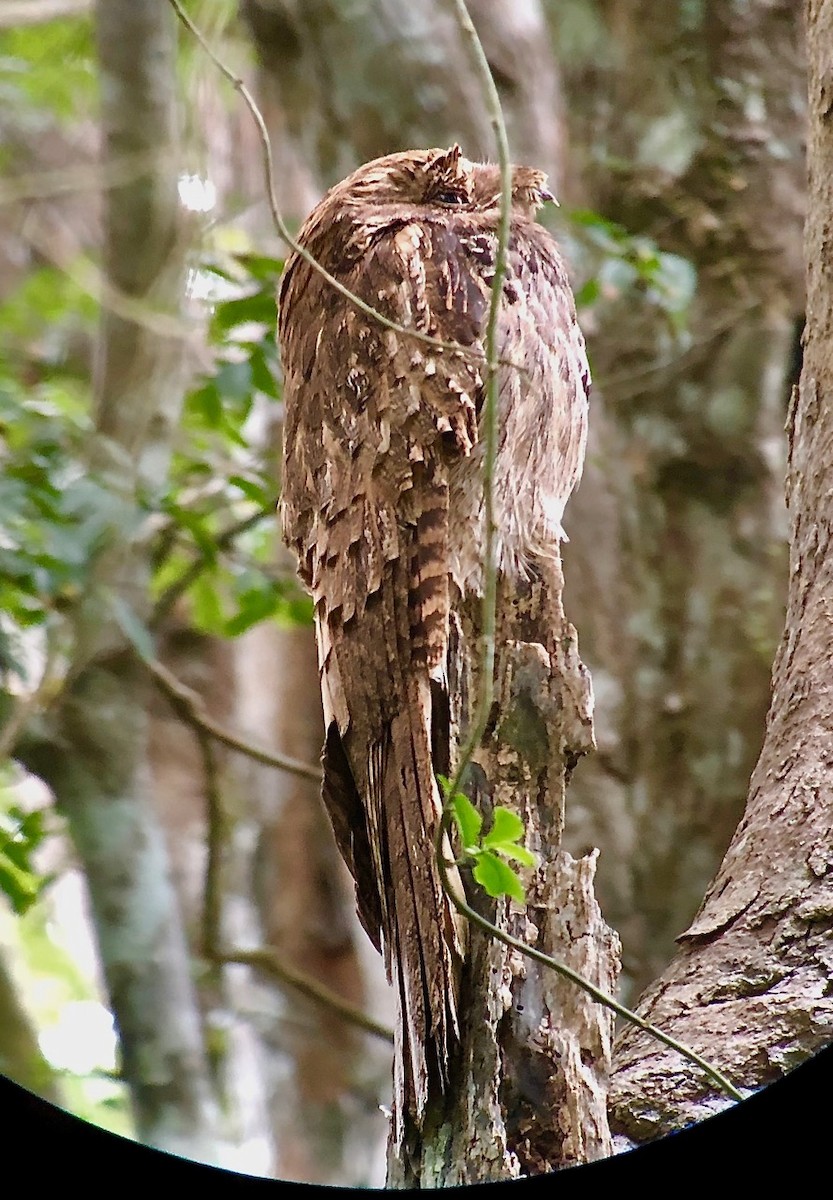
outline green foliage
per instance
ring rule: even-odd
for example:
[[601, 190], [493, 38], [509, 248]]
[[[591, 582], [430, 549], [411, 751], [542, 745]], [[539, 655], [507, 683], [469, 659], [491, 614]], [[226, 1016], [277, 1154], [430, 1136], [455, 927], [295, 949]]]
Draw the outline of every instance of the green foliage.
[[660, 310], [667, 318], [672, 331], [678, 335], [684, 332], [697, 283], [696, 270], [690, 261], [680, 256], [662, 251], [653, 239], [643, 235], [633, 235], [623, 227], [590, 210], [574, 210], [568, 214], [573, 234], [583, 246], [590, 263], [590, 271], [575, 296], [579, 309], [591, 307], [602, 299], [613, 300], [635, 293], [641, 295], [644, 302]]
[[[174, 456], [169, 489], [162, 506], [174, 529], [156, 558], [155, 594], [161, 597], [189, 573], [193, 576], [184, 592], [189, 601], [192, 622], [204, 632], [233, 638], [269, 617], [291, 624], [312, 622], [312, 605], [293, 573], [277, 570], [276, 453], [253, 449], [253, 443], [269, 442], [269, 423], [280, 395], [276, 338], [276, 292], [283, 261], [262, 255], [240, 254], [211, 262], [200, 269], [203, 289], [216, 294], [207, 335], [215, 353], [214, 365], [186, 396], [180, 443]], [[236, 526], [239, 530], [232, 539], [226, 536]], [[194, 562], [201, 564], [198, 573], [190, 569]]]
[[494, 807], [490, 830], [483, 835], [483, 817], [462, 791], [450, 796], [450, 782], [441, 775], [439, 779], [459, 835], [463, 860], [471, 863], [474, 879], [492, 897], [507, 895], [522, 904], [526, 895], [519, 874], [506, 860], [513, 860], [528, 868], [536, 865], [536, 856], [523, 845], [524, 827], [520, 817], [510, 809], [502, 806]]
[[41, 809], [26, 811], [12, 801], [0, 789], [0, 890], [8, 899], [14, 912], [19, 915], [25, 913], [37, 900], [51, 879], [39, 872], [34, 863], [34, 855], [48, 834], [48, 814]]
[[92, 22], [82, 19], [67, 19], [5, 29], [0, 36], [0, 105], [9, 111], [15, 111], [15, 123], [33, 134], [41, 132], [55, 121], [76, 127], [86, 108], [91, 111], [97, 90], [92, 43]]
[[80, 594], [87, 578], [88, 566], [114, 515], [111, 495], [83, 467], [79, 452], [89, 430], [89, 420], [79, 404], [78, 390], [71, 380], [55, 375], [28, 388], [0, 365], [0, 436], [2, 440], [0, 483], [0, 510], [4, 514], [0, 541], [0, 672], [8, 669], [24, 677], [21, 653], [21, 631], [44, 624], [51, 613], [62, 610]]

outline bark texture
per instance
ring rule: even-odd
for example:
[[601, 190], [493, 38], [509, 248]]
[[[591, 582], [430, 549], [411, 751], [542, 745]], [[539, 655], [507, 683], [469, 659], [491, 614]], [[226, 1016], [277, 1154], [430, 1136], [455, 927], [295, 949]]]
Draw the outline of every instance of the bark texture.
[[[403, 0], [375, 0], [360, 6], [341, 0], [243, 0], [242, 11], [249, 24], [262, 69], [264, 90], [276, 101], [273, 113], [280, 122], [279, 150], [285, 154], [288, 141], [318, 186], [330, 186], [360, 163], [397, 150], [461, 143], [465, 154], [475, 160], [493, 156], [493, 146], [481, 92], [454, 15], [442, 0], [422, 0], [417, 5]], [[551, 53], [544, 13], [538, 0], [503, 6], [477, 0], [471, 7], [502, 95], [515, 159], [548, 171], [558, 184], [562, 147], [558, 73]]]
[[[833, 92], [829, 55], [833, 26], [830, 4], [811, 0], [807, 7], [810, 116], [809, 157], [809, 204], [805, 238], [807, 269], [807, 321], [801, 385], [794, 390], [788, 416], [789, 458], [787, 492], [791, 537], [789, 598], [785, 630], [774, 668], [772, 697], [763, 749], [752, 778], [745, 813], [720, 869], [673, 963], [642, 999], [639, 1011], [715, 1060], [735, 1082], [752, 1089], [771, 1082], [833, 1038], [833, 1003], [829, 991], [833, 960], [833, 857], [830, 834], [833, 812], [828, 783], [833, 715], [827, 681], [832, 651], [828, 601], [832, 585], [833, 475], [833, 298], [829, 220], [833, 194], [833, 135], [829, 121]], [[689, 1069], [629, 1030], [617, 1048], [614, 1111], [619, 1130], [639, 1141], [704, 1115], [718, 1100]]]

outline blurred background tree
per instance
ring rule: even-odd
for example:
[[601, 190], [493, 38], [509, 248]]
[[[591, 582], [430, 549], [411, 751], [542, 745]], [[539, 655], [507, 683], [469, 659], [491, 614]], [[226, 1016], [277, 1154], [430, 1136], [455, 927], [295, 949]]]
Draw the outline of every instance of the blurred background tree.
[[[325, 1183], [380, 1184], [384, 1171], [391, 1007], [380, 962], [356, 922], [350, 886], [318, 803], [315, 771], [287, 771], [218, 742], [208, 730], [218, 724], [252, 745], [314, 765], [322, 738], [309, 608], [275, 532], [281, 414], [273, 297], [284, 251], [268, 217], [256, 130], [243, 106], [162, 0], [18, 1], [0, 12], [3, 177], [0, 193], [0, 430], [0, 676], [3, 938], [0, 996], [0, 1067], [29, 1087], [153, 1144], [248, 1171]], [[514, 158], [547, 169], [563, 207], [547, 217], [571, 264], [596, 383], [585, 481], [567, 511], [566, 604], [595, 684], [598, 754], [580, 763], [568, 794], [568, 848], [600, 847], [598, 898], [623, 941], [626, 998], [635, 998], [669, 962], [736, 828], [764, 732], [771, 664], [783, 623], [787, 573], [784, 416], [801, 361], [805, 87], [798, 6], [788, 0], [676, 0], [662, 11], [642, 0], [472, 0], [470, 6], [504, 102]], [[197, 0], [186, 7], [223, 59], [253, 86], [271, 131], [279, 202], [295, 226], [325, 188], [361, 161], [398, 149], [459, 141], [471, 158], [491, 155], [487, 114], [449, 6], [439, 0]], [[70, 1010], [105, 1029], [101, 1061], [72, 1062], [47, 1029]], [[217, 963], [219, 946], [273, 949], [269, 961]], [[96, 955], [72, 937], [88, 920]], [[116, 1017], [119, 1057], [115, 1053], [102, 1005]], [[375, 1032], [357, 1026], [351, 1005], [375, 1019]]]

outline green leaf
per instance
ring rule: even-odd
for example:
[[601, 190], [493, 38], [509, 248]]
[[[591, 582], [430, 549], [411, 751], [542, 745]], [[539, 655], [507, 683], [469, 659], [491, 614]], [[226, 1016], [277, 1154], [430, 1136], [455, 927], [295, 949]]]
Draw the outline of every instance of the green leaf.
[[257, 346], [250, 357], [251, 376], [253, 387], [274, 399], [280, 399], [280, 391], [275, 373], [270, 366], [262, 346]]
[[530, 867], [535, 866], [537, 862], [536, 856], [524, 846], [520, 842], [524, 834], [524, 826], [520, 817], [514, 811], [498, 805], [494, 811], [492, 827], [482, 842], [483, 848], [496, 852]]
[[524, 836], [524, 826], [520, 817], [514, 811], [502, 806], [497, 806], [494, 810], [491, 829], [483, 840], [483, 846], [488, 848], [503, 843], [515, 843]]
[[493, 897], [508, 895], [520, 903], [525, 900], [525, 893], [519, 877], [514, 870], [494, 854], [489, 851], [483, 851], [478, 856], [473, 872], [475, 880]]
[[238, 474], [234, 474], [229, 477], [229, 484], [239, 489], [246, 497], [265, 509], [271, 498], [262, 484], [252, 479]]
[[236, 362], [229, 361], [222, 364], [215, 376], [214, 383], [220, 395], [235, 400], [241, 400], [247, 398], [251, 391], [251, 368], [248, 361]]
[[525, 847], [516, 843], [501, 843], [492, 846], [489, 848], [501, 854], [518, 862], [527, 867], [536, 867], [538, 860], [536, 855]]
[[467, 850], [478, 847], [480, 831], [483, 823], [482, 817], [468, 798], [463, 794], [458, 792], [451, 800], [452, 812], [453, 817], [458, 827], [463, 847]]
[[199, 413], [207, 425], [211, 428], [217, 428], [222, 418], [222, 401], [214, 380], [210, 380], [190, 394], [188, 403], [195, 411]]
[[149, 630], [125, 601], [118, 595], [110, 592], [109, 601], [113, 615], [121, 630], [133, 646], [140, 658], [147, 662], [153, 661], [156, 656], [154, 641]]
[[284, 260], [268, 256], [251, 253], [242, 253], [235, 256], [237, 260], [252, 277], [269, 282], [276, 282], [283, 270]]
[[259, 291], [252, 294], [235, 298], [218, 304], [215, 310], [213, 321], [215, 332], [222, 334], [239, 325], [250, 322], [274, 327], [277, 317], [275, 294]]
[[228, 621], [225, 628], [226, 635], [232, 637], [237, 636], [261, 621], [271, 616], [275, 613], [278, 602], [274, 587], [268, 587], [259, 589], [252, 589], [240, 596], [240, 608], [237, 614]]
[[193, 604], [192, 617], [197, 627], [207, 632], [217, 634], [223, 631], [226, 620], [213, 573], [204, 570], [188, 591]]
[[591, 306], [599, 299], [601, 292], [601, 286], [597, 276], [593, 276], [585, 282], [583, 286], [575, 293], [575, 300], [577, 308], [581, 308]]

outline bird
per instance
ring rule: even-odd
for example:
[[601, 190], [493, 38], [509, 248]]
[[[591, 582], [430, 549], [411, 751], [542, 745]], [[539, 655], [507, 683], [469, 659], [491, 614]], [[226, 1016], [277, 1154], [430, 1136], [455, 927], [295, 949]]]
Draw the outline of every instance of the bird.
[[[485, 530], [481, 423], [487, 384], [485, 340], [498, 240], [502, 175], [497, 165], [469, 160], [458, 146], [391, 153], [363, 165], [330, 189], [302, 225], [298, 244], [353, 295], [398, 327], [389, 328], [339, 291], [297, 250], [289, 255], [279, 287], [278, 336], [283, 375], [284, 439], [280, 509], [284, 538], [297, 555], [300, 575], [312, 594], [325, 731], [322, 796], [342, 855], [354, 879], [359, 918], [385, 963], [398, 1001], [393, 1074], [398, 1142], [407, 1122], [421, 1128], [431, 1096], [447, 1090], [461, 1031], [461, 976], [466, 948], [465, 932], [439, 879], [433, 847], [443, 802], [436, 775], [449, 772], [449, 627], [454, 607], [482, 594]], [[496, 568], [501, 578], [522, 581], [559, 554], [565, 503], [580, 479], [585, 452], [590, 374], [566, 267], [554, 239], [535, 217], [550, 195], [543, 171], [516, 165], [511, 170], [510, 231], [497, 325], [499, 434], [493, 481]]]

